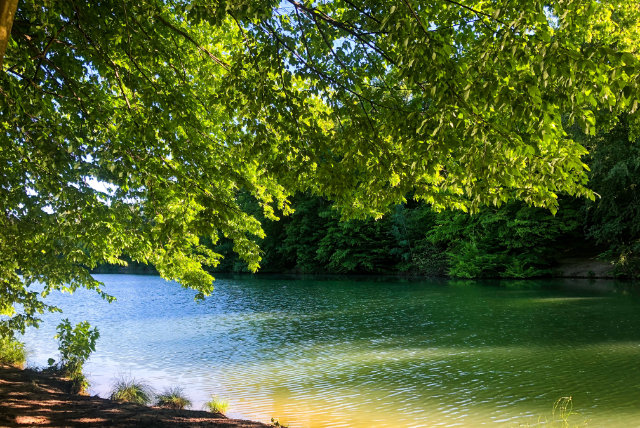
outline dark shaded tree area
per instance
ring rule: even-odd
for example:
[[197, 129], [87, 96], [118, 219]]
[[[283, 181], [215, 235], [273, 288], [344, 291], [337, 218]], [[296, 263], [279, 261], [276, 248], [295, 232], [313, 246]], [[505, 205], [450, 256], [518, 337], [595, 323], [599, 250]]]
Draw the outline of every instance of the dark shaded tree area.
[[624, 275], [637, 277], [640, 272], [640, 138], [629, 138], [631, 132], [626, 116], [622, 116], [619, 124], [607, 132], [588, 140], [587, 145], [590, 151], [590, 174], [591, 186], [601, 196], [594, 202], [586, 202], [583, 206], [585, 235], [606, 249], [604, 255], [614, 260], [619, 271]]
[[[498, 207], [487, 207], [472, 215], [459, 211], [435, 211], [425, 204], [413, 201], [409, 196], [407, 203], [395, 206], [392, 211], [379, 220], [341, 220], [338, 212], [327, 199], [307, 194], [299, 194], [292, 200], [293, 214], [275, 222], [261, 217], [266, 237], [258, 242], [262, 252], [261, 272], [332, 273], [398, 273], [472, 278], [485, 277], [524, 278], [551, 274], [559, 257], [577, 252], [597, 254], [614, 262], [620, 275], [638, 276], [640, 261], [640, 196], [637, 189], [640, 184], [640, 148], [638, 139], [630, 140], [629, 128], [626, 117], [621, 117], [619, 123], [609, 130], [592, 137], [578, 136], [591, 151], [588, 160], [591, 187], [600, 197], [593, 201], [564, 196], [560, 198], [560, 208], [555, 216], [546, 209], [531, 207], [515, 200]], [[217, 268], [217, 272], [248, 272], [247, 265], [233, 253], [231, 242], [223, 239], [214, 249], [226, 257]], [[254, 198], [243, 192], [239, 197], [242, 208], [259, 217], [260, 207]]]

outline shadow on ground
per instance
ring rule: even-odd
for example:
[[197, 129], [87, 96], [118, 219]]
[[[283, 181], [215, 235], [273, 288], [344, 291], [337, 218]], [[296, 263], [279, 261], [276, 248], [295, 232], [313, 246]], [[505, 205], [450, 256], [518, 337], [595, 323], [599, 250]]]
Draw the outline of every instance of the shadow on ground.
[[127, 403], [122, 403], [100, 398], [70, 394], [70, 383], [63, 379], [30, 370], [24, 370], [0, 365], [0, 426], [14, 427], [18, 426], [67, 427], [96, 427], [100, 426], [137, 427], [245, 427], [250, 428], [268, 426], [257, 422], [229, 419], [222, 415], [201, 411], [163, 409]]

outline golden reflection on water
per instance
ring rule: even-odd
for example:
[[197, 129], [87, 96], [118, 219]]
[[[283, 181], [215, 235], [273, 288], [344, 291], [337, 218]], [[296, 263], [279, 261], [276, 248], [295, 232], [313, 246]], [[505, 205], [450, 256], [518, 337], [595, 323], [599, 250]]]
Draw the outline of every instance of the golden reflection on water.
[[[276, 362], [258, 367], [236, 367], [231, 373], [251, 373], [251, 386], [230, 387], [228, 394], [238, 399], [234, 410], [231, 414], [269, 422], [265, 415], [278, 418], [280, 423], [292, 427], [415, 427], [448, 426], [471, 427], [490, 425], [497, 426], [547, 426], [554, 418], [552, 410], [555, 399], [586, 386], [602, 384], [602, 373], [589, 381], [585, 375], [585, 383], [562, 377], [562, 365], [576, 358], [581, 360], [586, 356], [597, 359], [604, 355], [614, 365], [638, 354], [640, 347], [638, 342], [592, 344], [576, 347], [569, 352], [559, 346], [551, 347], [512, 346], [508, 347], [407, 349], [403, 352], [360, 352], [346, 349], [336, 352], [332, 359], [306, 359], [286, 369]], [[313, 376], [308, 372], [329, 372], [331, 365], [339, 363], [341, 372], [349, 365], [354, 367], [393, 362], [404, 364], [437, 359], [446, 359], [448, 367], [463, 366], [471, 359], [477, 362], [469, 376], [477, 375], [464, 386], [452, 387], [458, 391], [451, 395], [447, 390], [453, 386], [444, 378], [431, 384], [422, 385], [422, 392], [410, 387], [389, 390], [383, 382], [358, 381], [359, 387], [342, 387], [339, 382], [333, 382], [273, 387], [274, 383], [282, 386], [283, 377]], [[574, 400], [575, 411], [570, 420], [573, 426], [582, 426], [585, 421], [590, 421], [589, 426], [627, 426], [638, 414], [626, 415], [615, 411], [599, 413], [594, 420], [588, 408], [579, 409], [586, 404], [579, 393]], [[481, 386], [489, 375], [502, 373], [515, 366], [521, 366], [523, 372], [516, 387], [504, 385], [499, 388], [488, 389]], [[527, 371], [532, 359], [546, 356], [561, 355], [558, 359], [560, 364], [549, 366], [547, 373]], [[523, 396], [528, 383], [532, 393], [536, 388], [534, 382], [547, 376], [550, 389], [556, 389], [555, 395], [545, 392]], [[224, 382], [230, 385], [241, 385], [244, 377], [229, 374]], [[557, 388], [558, 377], [566, 381], [565, 388]], [[424, 388], [431, 391], [430, 396], [418, 398], [416, 394], [424, 394]]]

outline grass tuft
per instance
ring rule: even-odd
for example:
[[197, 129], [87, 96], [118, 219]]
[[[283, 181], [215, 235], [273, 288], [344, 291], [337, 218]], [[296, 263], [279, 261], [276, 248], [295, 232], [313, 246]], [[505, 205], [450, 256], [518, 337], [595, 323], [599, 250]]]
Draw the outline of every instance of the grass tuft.
[[218, 413], [223, 414], [227, 411], [229, 407], [229, 403], [225, 400], [221, 399], [214, 395], [211, 400], [205, 403], [204, 405], [207, 410], [214, 413]]
[[280, 423], [278, 418], [273, 418], [272, 416], [271, 421], [271, 426], [277, 428], [288, 428], [288, 426]]
[[119, 379], [114, 385], [109, 399], [145, 405], [150, 404], [154, 395], [152, 389], [145, 384], [132, 378], [130, 379]]
[[184, 394], [183, 389], [179, 387], [175, 387], [166, 390], [161, 394], [156, 397], [157, 406], [167, 408], [179, 410], [186, 408], [191, 406], [191, 402]]
[[20, 342], [14, 339], [7, 337], [0, 337], [0, 364], [4, 364], [23, 368], [26, 361], [26, 353], [24, 349], [24, 345]]

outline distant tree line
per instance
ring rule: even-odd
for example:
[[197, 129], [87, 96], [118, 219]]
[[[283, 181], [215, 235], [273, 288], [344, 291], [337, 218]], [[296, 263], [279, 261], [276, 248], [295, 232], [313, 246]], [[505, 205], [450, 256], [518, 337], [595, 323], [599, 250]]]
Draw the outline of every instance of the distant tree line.
[[[297, 194], [291, 202], [295, 212], [276, 221], [264, 219], [257, 201], [247, 193], [239, 193], [238, 200], [243, 209], [261, 219], [267, 237], [257, 240], [262, 251], [261, 272], [332, 273], [397, 273], [474, 278], [485, 277], [502, 277], [523, 278], [551, 274], [558, 257], [577, 255], [598, 255], [615, 262], [617, 274], [636, 277], [640, 271], [640, 142], [637, 138], [630, 141], [629, 125], [623, 116], [615, 127], [594, 137], [576, 135], [591, 152], [585, 160], [589, 167], [590, 187], [600, 196], [594, 201], [566, 196], [560, 196], [560, 209], [554, 216], [547, 209], [531, 207], [515, 200], [498, 207], [486, 207], [473, 215], [458, 211], [435, 212], [428, 205], [413, 201], [409, 194], [405, 204], [396, 206], [380, 220], [340, 220], [340, 214], [327, 199], [305, 193]], [[234, 254], [232, 241], [222, 238], [213, 248], [225, 257], [214, 270], [220, 272], [247, 272], [247, 265]]]

